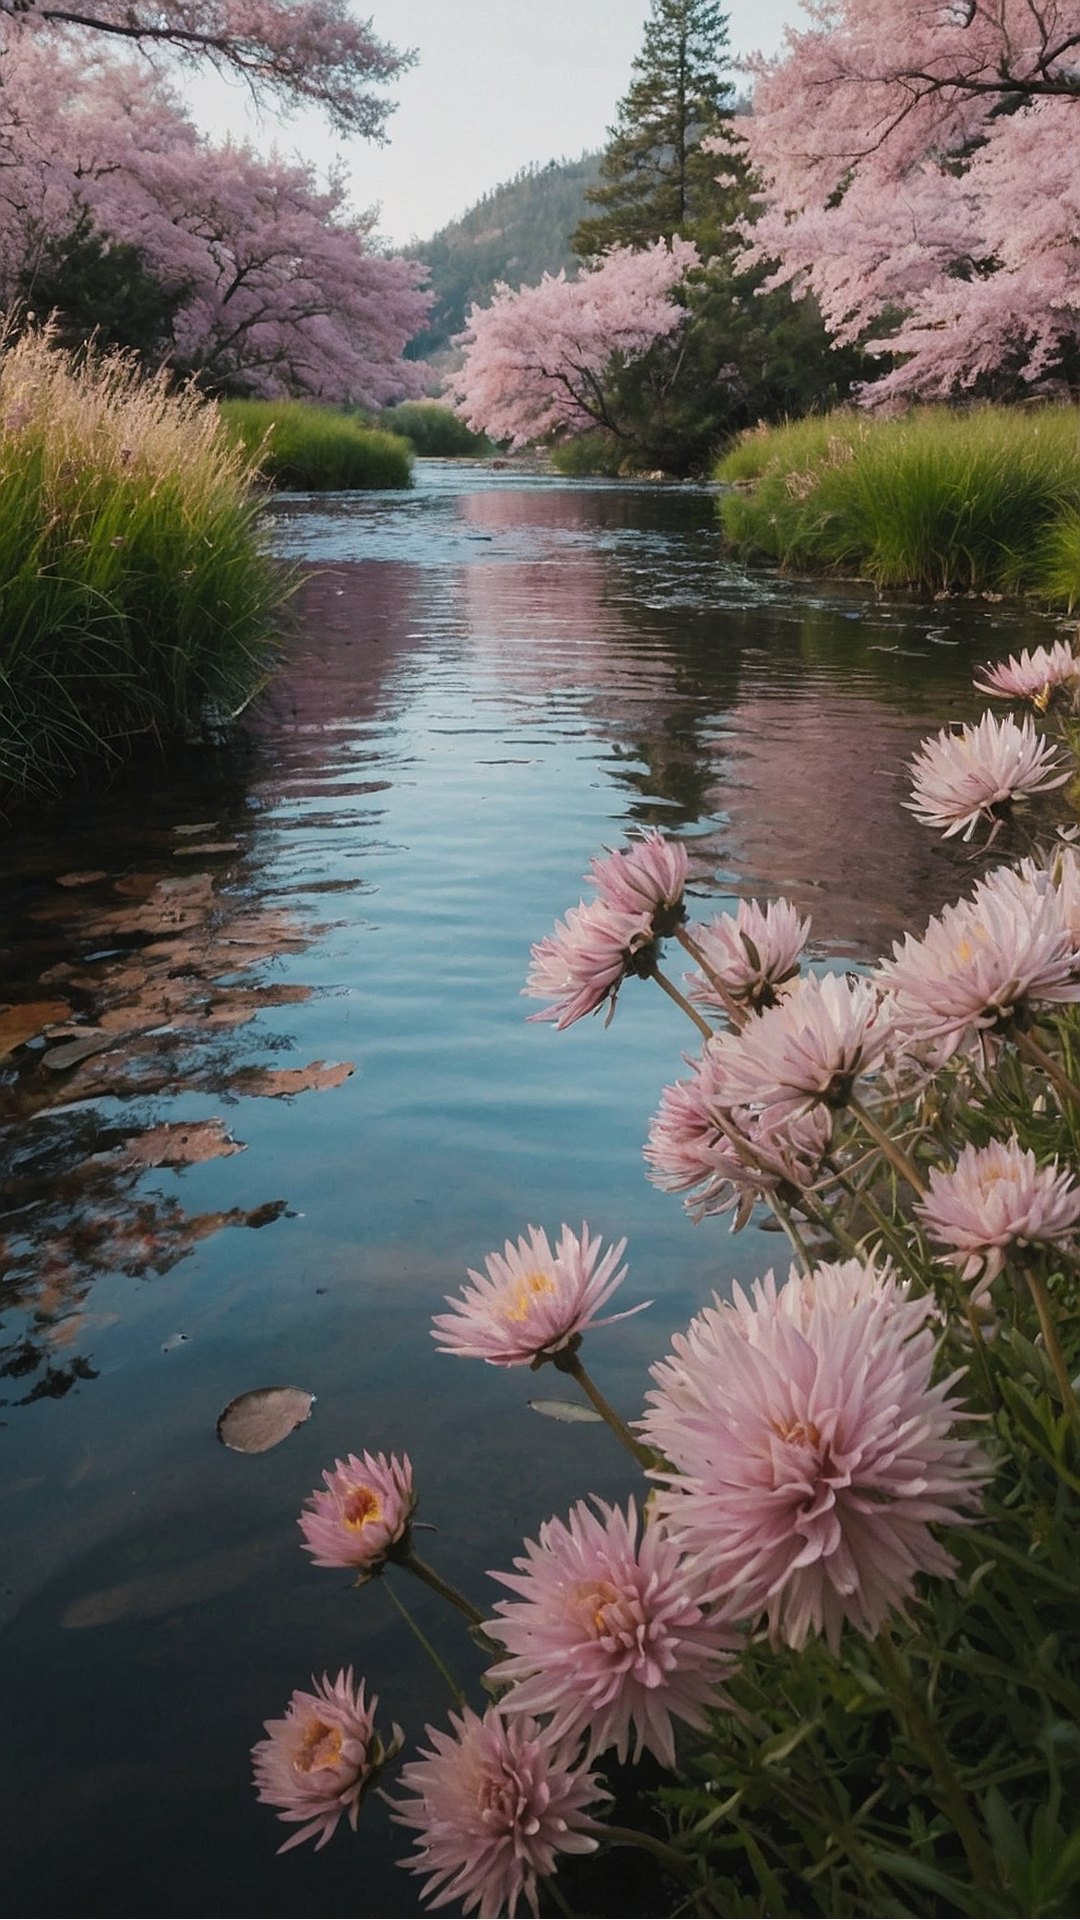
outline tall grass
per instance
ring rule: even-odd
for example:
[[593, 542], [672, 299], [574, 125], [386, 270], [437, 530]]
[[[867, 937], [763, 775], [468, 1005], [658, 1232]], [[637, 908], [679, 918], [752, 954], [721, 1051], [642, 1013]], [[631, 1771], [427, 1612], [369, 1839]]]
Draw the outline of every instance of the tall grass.
[[14, 344], [0, 342], [0, 794], [46, 791], [89, 759], [118, 759], [141, 737], [163, 740], [234, 713], [265, 676], [272, 656], [271, 618], [288, 591], [287, 579], [268, 553], [248, 460], [222, 433], [216, 410], [192, 393], [171, 394], [163, 377], [146, 382], [123, 356], [75, 359], [51, 346], [48, 336], [28, 334]]
[[402, 435], [409, 440], [418, 455], [428, 457], [486, 457], [495, 451], [494, 445], [485, 435], [472, 432], [461, 418], [450, 409], [434, 401], [401, 402], [378, 415], [377, 424], [386, 431]]
[[1032, 411], [988, 406], [964, 412], [929, 406], [896, 420], [869, 419], [847, 411], [745, 434], [717, 465], [716, 478], [734, 487], [720, 502], [724, 527], [736, 550], [793, 567], [858, 573], [883, 586], [915, 586], [926, 590], [1027, 592], [1071, 604], [1080, 597], [1080, 410], [1065, 405]]
[[238, 442], [268, 480], [283, 489], [320, 491], [409, 487], [411, 479], [412, 448], [406, 439], [364, 424], [340, 412], [299, 401], [230, 400], [221, 403], [220, 412], [227, 432]]

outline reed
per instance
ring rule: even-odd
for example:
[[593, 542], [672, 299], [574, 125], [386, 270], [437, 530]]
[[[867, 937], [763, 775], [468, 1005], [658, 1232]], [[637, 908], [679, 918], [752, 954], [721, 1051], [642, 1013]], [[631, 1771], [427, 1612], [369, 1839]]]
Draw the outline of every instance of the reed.
[[0, 341], [0, 794], [23, 795], [54, 789], [87, 762], [117, 762], [141, 739], [164, 740], [219, 724], [243, 705], [266, 676], [273, 656], [273, 616], [289, 591], [289, 579], [269, 554], [249, 460], [222, 432], [216, 409], [191, 392], [171, 393], [164, 375], [147, 382], [124, 355], [72, 356], [57, 349], [48, 334], [26, 333], [18, 342]]
[[738, 552], [799, 569], [854, 573], [888, 587], [912, 586], [929, 591], [996, 590], [1070, 602], [1080, 594], [1080, 410], [1066, 405], [1030, 410], [984, 406], [961, 412], [941, 407], [920, 408], [901, 419], [874, 419], [849, 411], [749, 432], [720, 460], [715, 477], [733, 488], [720, 502], [725, 531]]
[[301, 491], [404, 488], [411, 484], [412, 447], [405, 438], [362, 423], [345, 413], [295, 400], [269, 401], [239, 399], [221, 402], [220, 411], [226, 431], [258, 466], [265, 479], [278, 488]]

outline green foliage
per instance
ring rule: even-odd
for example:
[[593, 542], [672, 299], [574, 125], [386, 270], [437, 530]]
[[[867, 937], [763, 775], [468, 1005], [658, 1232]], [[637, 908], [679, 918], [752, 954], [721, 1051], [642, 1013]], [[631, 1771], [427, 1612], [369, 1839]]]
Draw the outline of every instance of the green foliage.
[[148, 363], [162, 356], [171, 339], [173, 317], [183, 295], [180, 289], [167, 290], [148, 269], [141, 251], [132, 244], [110, 241], [95, 231], [89, 210], [85, 210], [69, 233], [51, 239], [40, 258], [20, 276], [19, 292], [27, 311], [51, 320], [57, 345], [69, 348], [84, 346], [92, 339], [101, 351], [113, 348], [133, 351]]
[[626, 458], [625, 445], [613, 436], [598, 429], [555, 442], [548, 451], [552, 465], [557, 472], [567, 477], [585, 477], [589, 476], [616, 477], [623, 471]]
[[856, 572], [884, 586], [914, 585], [927, 590], [1026, 591], [1071, 604], [1080, 586], [1080, 414], [1068, 406], [1022, 411], [987, 406], [964, 412], [929, 406], [898, 420], [880, 420], [843, 412], [748, 433], [718, 464], [715, 477], [735, 488], [720, 501], [724, 527], [737, 552], [798, 568]]
[[472, 432], [452, 410], [433, 401], [402, 402], [378, 415], [377, 425], [385, 431], [403, 437], [409, 441], [417, 454], [428, 457], [484, 457], [495, 450], [485, 435]]
[[248, 700], [265, 677], [272, 658], [272, 617], [288, 591], [288, 580], [269, 557], [248, 461], [223, 436], [215, 410], [192, 393], [172, 395], [161, 377], [144, 383], [126, 358], [64, 355], [40, 335], [27, 334], [0, 359], [0, 792], [9, 796], [42, 792], [91, 760], [117, 761], [140, 739], [162, 740], [223, 721]]
[[469, 307], [489, 303], [497, 283], [537, 284], [544, 274], [572, 269], [575, 257], [568, 238], [584, 210], [586, 188], [597, 179], [599, 157], [588, 153], [575, 161], [560, 161], [526, 169], [485, 196], [459, 220], [444, 227], [428, 241], [411, 246], [406, 252], [427, 264], [435, 298], [427, 326], [406, 349], [406, 357], [428, 359], [445, 352], [456, 334], [462, 332]]
[[297, 401], [261, 401], [236, 399], [220, 402], [220, 414], [226, 430], [270, 482], [283, 489], [320, 491], [371, 488], [401, 488], [411, 485], [412, 448], [408, 440], [361, 423], [347, 414]]

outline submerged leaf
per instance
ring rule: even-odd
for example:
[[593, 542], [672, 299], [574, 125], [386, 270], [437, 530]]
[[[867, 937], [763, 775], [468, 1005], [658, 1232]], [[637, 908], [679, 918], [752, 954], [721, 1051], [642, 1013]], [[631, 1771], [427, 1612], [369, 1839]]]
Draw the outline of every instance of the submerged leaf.
[[52, 1048], [42, 1056], [43, 1064], [54, 1070], [64, 1070], [95, 1054], [115, 1045], [117, 1038], [115, 1034], [97, 1029], [86, 1029], [80, 1037]]
[[56, 876], [56, 884], [66, 888], [75, 888], [96, 883], [107, 878], [107, 870], [97, 869], [85, 871], [74, 871]]
[[0, 1010], [0, 1057], [35, 1037], [45, 1028], [63, 1021], [71, 1012], [70, 1004], [62, 999], [12, 1005]]
[[554, 1400], [530, 1400], [528, 1404], [532, 1410], [545, 1416], [567, 1424], [582, 1423], [601, 1423], [601, 1415], [590, 1406], [576, 1401]]
[[123, 1165], [149, 1167], [194, 1165], [245, 1151], [245, 1146], [231, 1137], [223, 1121], [217, 1117], [201, 1121], [164, 1123], [129, 1138], [122, 1150]]
[[217, 1437], [227, 1448], [247, 1454], [262, 1453], [277, 1445], [309, 1418], [315, 1395], [294, 1387], [276, 1387], [247, 1391], [229, 1403], [217, 1421]]
[[235, 1092], [274, 1098], [289, 1096], [308, 1090], [324, 1090], [338, 1087], [355, 1072], [355, 1064], [347, 1062], [328, 1063], [318, 1060], [303, 1068], [287, 1069], [251, 1069], [238, 1074], [232, 1082]]

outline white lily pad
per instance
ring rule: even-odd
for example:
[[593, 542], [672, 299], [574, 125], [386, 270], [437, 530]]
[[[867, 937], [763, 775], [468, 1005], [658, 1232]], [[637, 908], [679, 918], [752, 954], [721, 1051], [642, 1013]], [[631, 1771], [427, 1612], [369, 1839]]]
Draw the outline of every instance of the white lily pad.
[[229, 1449], [248, 1454], [262, 1453], [276, 1446], [309, 1419], [315, 1396], [296, 1387], [274, 1387], [247, 1391], [231, 1401], [217, 1421], [217, 1437]]

